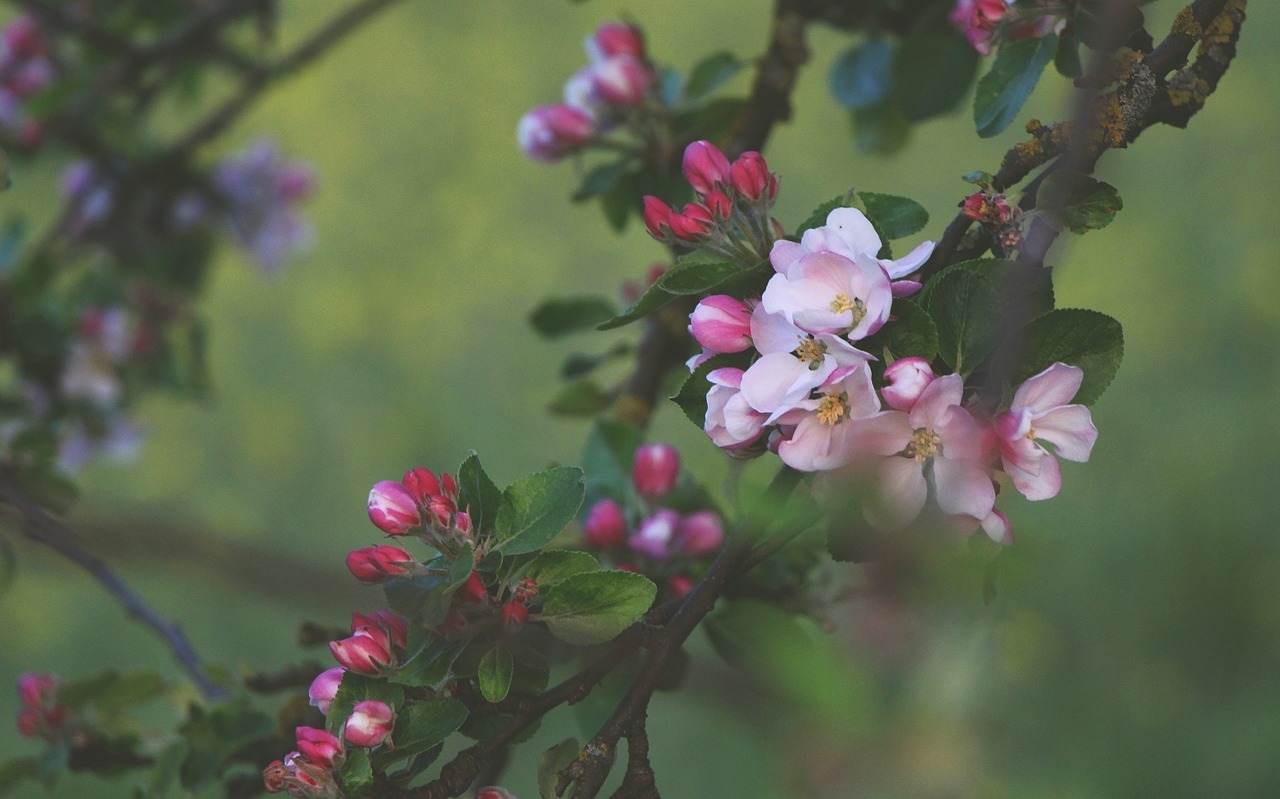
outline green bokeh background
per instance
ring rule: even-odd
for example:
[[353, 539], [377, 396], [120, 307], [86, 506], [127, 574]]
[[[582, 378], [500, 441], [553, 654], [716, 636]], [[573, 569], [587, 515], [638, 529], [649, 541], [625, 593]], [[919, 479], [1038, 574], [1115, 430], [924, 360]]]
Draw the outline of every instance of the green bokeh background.
[[[1055, 252], [1059, 306], [1095, 308], [1121, 319], [1126, 331], [1126, 363], [1093, 414], [1101, 435], [1089, 465], [1067, 464], [1063, 494], [1048, 504], [1006, 499], [1019, 541], [1002, 559], [999, 596], [984, 606], [980, 573], [941, 559], [900, 601], [848, 602], [831, 607], [833, 664], [794, 664], [813, 683], [802, 697], [780, 698], [726, 670], [698, 640], [688, 691], [659, 697], [653, 708], [654, 759], [664, 796], [1051, 797], [1280, 796], [1280, 546], [1275, 497], [1280, 471], [1280, 182], [1280, 109], [1271, 84], [1280, 67], [1280, 27], [1275, 3], [1253, 3], [1236, 64], [1188, 131], [1158, 128], [1103, 160], [1100, 175], [1120, 188], [1126, 207], [1108, 230], [1063, 241]], [[559, 362], [570, 349], [602, 350], [634, 330], [551, 344], [535, 339], [523, 320], [537, 299], [559, 293], [616, 293], [664, 253], [635, 226], [615, 236], [593, 206], [570, 206], [575, 167], [530, 164], [514, 146], [514, 124], [527, 107], [556, 100], [563, 80], [582, 64], [581, 36], [622, 10], [646, 28], [654, 58], [683, 69], [716, 48], [752, 57], [766, 42], [768, 3], [436, 2], [397, 6], [304, 74], [273, 89], [218, 147], [233, 150], [265, 131], [317, 167], [320, 190], [307, 207], [318, 233], [313, 250], [267, 281], [227, 247], [206, 301], [216, 393], [205, 407], [154, 397], [139, 411], [149, 438], [136, 464], [90, 468], [72, 520], [150, 601], [181, 621], [202, 654], [230, 666], [268, 669], [302, 657], [292, 634], [300, 617], [340, 624], [350, 610], [377, 607], [378, 594], [353, 583], [341, 564], [346, 551], [378, 540], [362, 506], [368, 486], [417, 464], [449, 470], [474, 448], [500, 485], [550, 462], [575, 462], [586, 426], [545, 414]], [[766, 154], [783, 187], [776, 215], [791, 225], [848, 187], [913, 196], [934, 213], [926, 235], [936, 238], [965, 189], [960, 174], [994, 167], [1018, 131], [980, 142], [963, 110], [918, 128], [901, 154], [878, 160], [854, 151], [846, 117], [825, 94], [825, 70], [847, 42], [834, 32], [816, 28], [791, 123], [778, 129]], [[81, 677], [103, 667], [171, 666], [165, 651], [80, 572], [21, 541], [19, 572], [0, 599], [0, 687], [28, 669]], [[663, 410], [652, 435], [680, 443], [692, 468], [713, 483], [725, 473], [718, 452], [672, 407]], [[54, 170], [19, 173], [0, 207], [48, 215]], [[285, 2], [284, 46], [342, 6], [335, 0]], [[1059, 118], [1067, 86], [1051, 77], [1020, 117]], [[126, 796], [124, 783], [66, 780], [59, 796]], [[508, 786], [532, 797], [532, 751], [514, 760]], [[578, 732], [569, 713], [547, 723], [530, 750]], [[34, 752], [3, 720], [0, 757]], [[1152, 31], [1164, 30], [1178, 6], [1166, 0], [1147, 7]], [[0, 690], [0, 720], [15, 718], [17, 697]], [[750, 78], [740, 75], [728, 90], [743, 94]]]

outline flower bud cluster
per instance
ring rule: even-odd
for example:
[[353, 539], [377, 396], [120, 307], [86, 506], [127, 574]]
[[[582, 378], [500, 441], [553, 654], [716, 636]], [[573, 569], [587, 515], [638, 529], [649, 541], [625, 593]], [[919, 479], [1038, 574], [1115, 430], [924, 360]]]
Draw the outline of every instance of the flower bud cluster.
[[394, 671], [403, 658], [406, 645], [408, 628], [405, 620], [389, 610], [383, 609], [370, 614], [354, 613], [351, 627], [353, 635], [347, 638], [330, 642], [330, 650], [334, 657], [344, 669], [369, 676], [382, 676]]
[[768, 215], [777, 195], [778, 182], [759, 153], [747, 152], [731, 163], [719, 148], [707, 141], [695, 141], [687, 146], [681, 163], [684, 175], [699, 200], [677, 209], [652, 196], [645, 196], [643, 217], [649, 233], [662, 243], [695, 243], [701, 248], [753, 263], [766, 256], [773, 241], [784, 233], [779, 224]]
[[989, 228], [1006, 251], [1019, 245], [1022, 239], [1021, 235], [1022, 209], [1010, 205], [1003, 194], [995, 193], [986, 193], [980, 191], [965, 198], [961, 204], [962, 213], [967, 217], [983, 224]]
[[692, 585], [688, 572], [717, 551], [723, 543], [725, 536], [721, 519], [714, 511], [704, 510], [682, 513], [657, 504], [674, 491], [680, 467], [679, 453], [668, 444], [644, 444], [636, 450], [632, 473], [633, 486], [645, 507], [626, 510], [615, 499], [601, 498], [591, 508], [583, 524], [584, 545], [589, 549], [610, 555], [619, 568], [641, 572], [660, 581], [665, 580], [669, 594], [680, 595], [687, 592]]
[[971, 46], [981, 55], [988, 55], [994, 47], [1005, 41], [1042, 37], [1051, 32], [1060, 33], [1064, 30], [1070, 16], [1074, 11], [1074, 4], [1053, 0], [1016, 4], [1014, 0], [957, 0], [949, 16], [950, 23], [964, 35]]
[[920, 284], [908, 279], [929, 257], [933, 244], [928, 241], [897, 262], [875, 257], [882, 244], [870, 221], [854, 208], [832, 210], [825, 226], [807, 231], [799, 242], [776, 241], [769, 257], [776, 271], [760, 299], [705, 298], [691, 315], [690, 330], [708, 355], [748, 351], [751, 360], [746, 368], [726, 367], [711, 371], [704, 428], [714, 443], [728, 450], [744, 450], [763, 442], [792, 468], [804, 471], [846, 470], [862, 475], [877, 487], [867, 515], [880, 527], [899, 527], [915, 521], [931, 496], [940, 514], [957, 527], [971, 531], [981, 525], [994, 540], [1007, 543], [1012, 537], [1006, 517], [995, 508], [997, 474], [1004, 473], [1029, 500], [1055, 496], [1061, 484], [1057, 458], [1086, 461], [1097, 434], [1086, 407], [1069, 403], [1084, 380], [1082, 370], [1058, 362], [1018, 387], [1008, 408], [1000, 412], [964, 399], [964, 380], [959, 374], [937, 376], [929, 363], [917, 357], [889, 363], [877, 388], [869, 364], [877, 359], [855, 345], [891, 321], [892, 299], [918, 290]]
[[0, 133], [21, 147], [33, 147], [38, 144], [43, 134], [42, 126], [22, 108], [25, 101], [42, 90], [52, 82], [55, 74], [53, 64], [49, 57], [50, 44], [43, 35], [33, 17], [23, 14], [15, 18], [0, 33]]
[[[470, 513], [457, 507], [458, 489], [454, 480], [447, 472], [439, 477], [429, 470], [419, 467], [406, 472], [402, 481], [381, 481], [373, 486], [368, 497], [368, 511], [371, 521], [381, 530], [391, 536], [416, 535], [429, 545], [443, 553], [454, 554], [461, 544], [475, 540]], [[400, 557], [388, 551], [379, 557], [392, 559]]]
[[264, 787], [268, 793], [286, 792], [291, 796], [312, 799], [335, 799], [344, 795], [337, 782], [336, 773], [346, 759], [346, 751], [340, 739], [324, 730], [300, 726], [295, 729], [296, 749], [280, 760], [273, 761], [263, 771]]
[[17, 683], [18, 691], [22, 707], [18, 714], [17, 724], [21, 736], [55, 741], [65, 737], [71, 727], [68, 709], [57, 701], [58, 681], [53, 675], [26, 673], [20, 676]]
[[642, 33], [635, 26], [618, 22], [606, 22], [584, 41], [590, 63], [571, 77], [564, 86], [564, 103], [533, 108], [523, 117], [518, 126], [517, 137], [521, 149], [530, 159], [545, 163], [554, 162], [579, 151], [602, 135], [624, 123], [643, 117], [657, 83], [657, 73], [647, 57]]

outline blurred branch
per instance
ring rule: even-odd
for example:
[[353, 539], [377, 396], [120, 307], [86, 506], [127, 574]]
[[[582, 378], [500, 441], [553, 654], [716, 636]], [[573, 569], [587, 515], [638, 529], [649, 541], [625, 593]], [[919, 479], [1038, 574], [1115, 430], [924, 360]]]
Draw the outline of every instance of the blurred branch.
[[227, 696], [226, 689], [211, 682], [205, 674], [201, 661], [178, 624], [168, 620], [151, 608], [100, 559], [83, 549], [74, 532], [55, 519], [30, 499], [7, 468], [0, 471], [0, 498], [15, 508], [21, 517], [21, 529], [27, 537], [50, 548], [90, 573], [108, 592], [117, 597], [127, 613], [150, 628], [166, 642], [179, 664], [190, 676], [206, 700], [215, 700]]

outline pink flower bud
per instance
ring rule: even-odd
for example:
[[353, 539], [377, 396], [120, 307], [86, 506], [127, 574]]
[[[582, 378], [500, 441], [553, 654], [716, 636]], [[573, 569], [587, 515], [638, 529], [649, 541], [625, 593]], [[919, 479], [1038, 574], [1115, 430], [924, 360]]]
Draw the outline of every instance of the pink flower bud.
[[292, 771], [280, 760], [274, 760], [263, 770], [263, 778], [265, 790], [269, 793], [278, 793], [285, 790], [292, 776]]
[[394, 481], [381, 481], [372, 488], [368, 500], [368, 514], [374, 524], [389, 535], [403, 535], [422, 522], [418, 505], [413, 496], [402, 484]]
[[709, 209], [702, 205], [690, 203], [685, 205], [682, 213], [672, 213], [669, 224], [675, 237], [688, 241], [696, 241], [705, 237], [715, 226], [714, 219]]
[[456, 500], [458, 492], [457, 485], [452, 476], [448, 473], [442, 473], [440, 480], [443, 494], [452, 500]]
[[308, 692], [310, 704], [319, 709], [322, 714], [327, 714], [330, 705], [340, 686], [345, 670], [341, 667], [335, 667], [320, 673], [312, 682]]
[[523, 626], [528, 620], [529, 614], [528, 608], [522, 603], [515, 601], [511, 601], [503, 605], [501, 612], [502, 623], [509, 630], [517, 630]]
[[326, 769], [332, 769], [344, 759], [345, 752], [342, 742], [335, 736], [322, 729], [300, 726], [295, 729], [298, 752], [313, 763]]
[[590, 59], [594, 62], [621, 55], [627, 55], [639, 59], [645, 58], [645, 48], [643, 34], [636, 27], [620, 22], [606, 22], [601, 24], [594, 34], [585, 40], [584, 45]]
[[641, 105], [645, 100], [652, 81], [652, 74], [648, 67], [640, 60], [628, 55], [619, 55], [608, 59], [596, 66], [592, 73], [592, 88], [594, 95], [604, 102], [621, 107], [631, 107]]
[[693, 557], [700, 557], [717, 551], [723, 543], [725, 536], [722, 523], [718, 515], [710, 510], [697, 512], [683, 518], [680, 524], [678, 535], [679, 549], [683, 554]]
[[699, 195], [705, 195], [714, 189], [717, 184], [728, 184], [731, 171], [727, 157], [719, 148], [704, 139], [688, 144], [683, 156], [682, 167], [685, 178]]
[[680, 522], [680, 514], [668, 509], [660, 509], [644, 521], [630, 538], [628, 544], [632, 550], [655, 560], [666, 560], [672, 555], [672, 547]]
[[552, 163], [579, 149], [596, 134], [596, 124], [590, 115], [581, 109], [565, 104], [535, 107], [521, 119], [518, 128], [518, 140], [520, 148], [531, 159], [545, 163]]
[[377, 676], [393, 662], [390, 641], [387, 633], [379, 628], [362, 628], [360, 631], [348, 638], [330, 642], [330, 649], [335, 659], [344, 669], [367, 675]]
[[503, 788], [496, 786], [488, 786], [479, 789], [476, 791], [474, 799], [517, 799], [515, 795]]
[[45, 42], [40, 33], [38, 25], [34, 18], [24, 14], [14, 19], [0, 34], [0, 40], [8, 51], [7, 55], [21, 59], [31, 58], [43, 54], [45, 49]]
[[751, 347], [751, 323], [752, 307], [743, 301], [726, 295], [712, 295], [700, 301], [690, 316], [689, 332], [702, 347], [714, 353], [728, 353], [741, 352]]
[[885, 369], [884, 376], [891, 384], [882, 389], [881, 393], [886, 403], [895, 410], [910, 411], [926, 388], [935, 378], [929, 363], [920, 357], [901, 358]]
[[419, 504], [426, 505], [432, 496], [442, 493], [439, 481], [431, 470], [421, 467], [417, 467], [405, 473], [402, 483]]
[[46, 674], [24, 673], [19, 678], [17, 683], [20, 700], [24, 706], [36, 708], [52, 702], [56, 691], [57, 681], [55, 677]]
[[643, 218], [647, 229], [651, 236], [661, 241], [665, 241], [671, 234], [670, 221], [673, 213], [671, 207], [657, 197], [647, 194], [644, 198]]
[[758, 152], [748, 151], [735, 160], [730, 169], [730, 180], [734, 188], [743, 196], [754, 203], [765, 196], [771, 201], [777, 194], [777, 180], [769, 171], [765, 160]]
[[717, 189], [708, 192], [704, 199], [704, 203], [715, 219], [723, 221], [728, 219], [732, 213], [732, 202], [727, 194]]
[[24, 737], [34, 738], [40, 736], [43, 728], [42, 717], [40, 711], [34, 707], [25, 707], [19, 713], [17, 719], [17, 727], [20, 734]]
[[348, 742], [363, 747], [373, 747], [385, 742], [392, 731], [395, 715], [393, 708], [385, 703], [375, 700], [365, 700], [355, 704], [353, 710], [344, 727], [343, 735]]
[[366, 614], [353, 613], [352, 631], [357, 633], [363, 628], [376, 627], [386, 632], [394, 644], [402, 648], [406, 646], [408, 626], [404, 618], [388, 609], [382, 609]]
[[639, 446], [634, 455], [632, 479], [636, 491], [642, 496], [654, 498], [667, 494], [674, 487], [680, 466], [679, 452], [672, 445], [661, 443], [653, 443]]
[[351, 551], [346, 559], [346, 564], [351, 572], [358, 580], [368, 583], [377, 583], [392, 577], [402, 576], [408, 572], [405, 564], [417, 563], [413, 556], [398, 547], [387, 545], [380, 545]]
[[473, 570], [464, 584], [457, 591], [456, 596], [464, 602], [471, 603], [482, 603], [488, 596], [488, 591], [481, 576]]
[[687, 575], [679, 574], [674, 576], [669, 580], [668, 585], [670, 591], [673, 596], [678, 598], [687, 595], [693, 586], [693, 582]]
[[427, 507], [428, 517], [433, 526], [440, 528], [451, 527], [456, 510], [456, 504], [449, 498], [443, 495], [437, 495], [430, 498]]
[[464, 535], [469, 535], [472, 530], [472, 522], [469, 513], [460, 511], [454, 514], [453, 524], [456, 529]]
[[586, 546], [596, 549], [607, 549], [619, 546], [626, 541], [626, 522], [621, 508], [614, 500], [606, 498], [600, 500], [593, 505], [583, 525]]

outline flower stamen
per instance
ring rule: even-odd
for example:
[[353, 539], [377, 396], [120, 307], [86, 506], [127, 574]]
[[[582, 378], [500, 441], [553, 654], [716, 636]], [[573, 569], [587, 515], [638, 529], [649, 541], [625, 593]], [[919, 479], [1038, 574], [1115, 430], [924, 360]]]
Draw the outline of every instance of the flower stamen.
[[941, 449], [941, 440], [938, 434], [927, 428], [919, 428], [914, 431], [912, 440], [907, 444], [904, 453], [907, 457], [913, 458], [921, 463], [937, 455]]
[[825, 395], [817, 408], [817, 415], [820, 422], [825, 425], [833, 426], [843, 420], [848, 411], [847, 394], [843, 393], [837, 395]]
[[850, 312], [852, 319], [850, 327], [856, 327], [866, 315], [866, 304], [859, 298], [855, 297], [851, 299], [847, 294], [840, 293], [831, 301], [829, 308], [834, 313]]
[[826, 343], [816, 340], [811, 336], [801, 340], [799, 346], [792, 352], [801, 362], [808, 363], [810, 371], [818, 369], [823, 362], [827, 348]]

